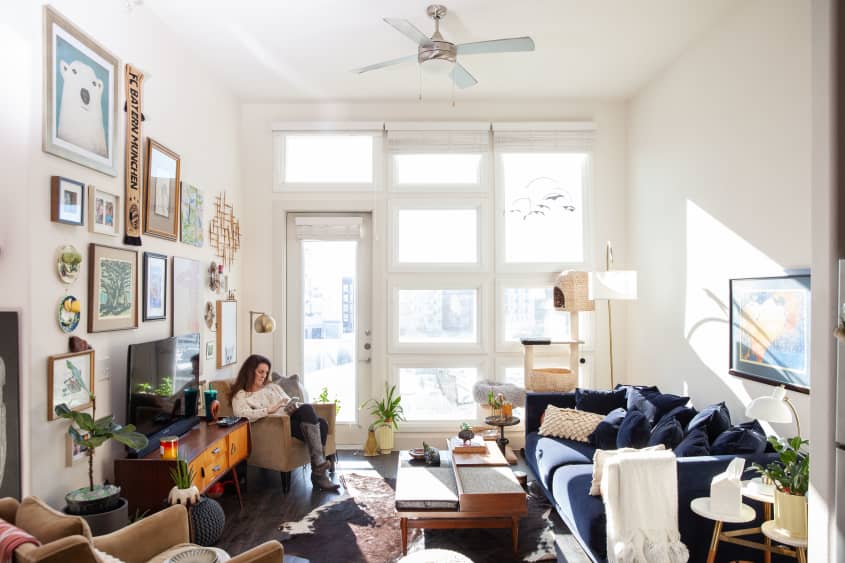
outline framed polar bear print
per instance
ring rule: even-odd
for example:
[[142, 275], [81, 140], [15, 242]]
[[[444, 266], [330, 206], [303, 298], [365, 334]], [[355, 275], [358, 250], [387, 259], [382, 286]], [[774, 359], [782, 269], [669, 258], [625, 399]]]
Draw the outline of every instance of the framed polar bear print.
[[115, 148], [118, 98], [119, 61], [116, 57], [77, 28], [51, 7], [45, 5], [44, 10], [44, 88], [43, 147], [44, 151], [113, 176], [117, 175]]

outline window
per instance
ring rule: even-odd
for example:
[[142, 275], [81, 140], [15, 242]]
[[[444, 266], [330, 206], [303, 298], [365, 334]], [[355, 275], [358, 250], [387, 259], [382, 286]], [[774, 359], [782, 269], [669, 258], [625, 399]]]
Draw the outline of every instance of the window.
[[569, 313], [558, 311], [553, 308], [552, 287], [548, 287], [506, 287], [503, 291], [503, 302], [500, 309], [503, 313], [504, 321], [504, 342], [519, 343], [522, 338], [549, 338], [553, 340], [563, 340], [569, 337]]
[[474, 185], [480, 183], [480, 166], [482, 158], [481, 154], [400, 154], [393, 157], [394, 174], [393, 178], [395, 186], [456, 185]]
[[453, 421], [460, 420], [476, 420], [478, 407], [472, 395], [472, 387], [481, 376], [482, 367], [478, 365], [461, 365], [461, 361], [452, 365], [434, 365], [422, 362], [395, 367], [395, 376], [402, 399], [405, 416], [409, 422]]
[[347, 190], [374, 189], [376, 182], [377, 161], [380, 162], [381, 135], [369, 132], [333, 132], [306, 131], [296, 132], [275, 133], [274, 140], [277, 154], [276, 177], [276, 191]]
[[391, 186], [393, 190], [422, 192], [453, 191], [487, 191], [487, 177], [486, 170], [490, 145], [489, 134], [489, 123], [461, 124], [470, 130], [416, 130], [422, 124], [388, 124], [387, 147], [391, 171]]
[[478, 343], [478, 292], [474, 289], [409, 290], [403, 289], [398, 291], [399, 302], [398, 311], [398, 343]]
[[478, 262], [478, 209], [398, 209], [398, 263], [413, 263], [472, 264]]

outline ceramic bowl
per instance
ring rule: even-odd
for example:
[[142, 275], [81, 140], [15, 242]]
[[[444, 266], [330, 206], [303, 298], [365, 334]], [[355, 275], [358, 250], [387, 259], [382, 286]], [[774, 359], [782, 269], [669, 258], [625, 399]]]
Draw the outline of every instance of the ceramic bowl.
[[177, 554], [168, 559], [165, 563], [219, 563], [219, 558], [217, 553], [213, 550], [205, 548], [192, 548]]
[[415, 448], [409, 450], [409, 454], [413, 459], [418, 460], [424, 460], [425, 456], [425, 453], [423, 448]]

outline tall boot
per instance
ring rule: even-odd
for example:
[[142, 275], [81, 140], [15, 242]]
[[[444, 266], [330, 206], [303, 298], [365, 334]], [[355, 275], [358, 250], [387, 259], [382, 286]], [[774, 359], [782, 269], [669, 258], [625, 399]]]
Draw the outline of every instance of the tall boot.
[[333, 483], [327, 476], [326, 471], [330, 464], [323, 454], [323, 448], [320, 433], [319, 424], [301, 423], [302, 432], [305, 439], [305, 443], [309, 451], [312, 471], [311, 476], [312, 484], [317, 487], [323, 490], [338, 490], [340, 486]]

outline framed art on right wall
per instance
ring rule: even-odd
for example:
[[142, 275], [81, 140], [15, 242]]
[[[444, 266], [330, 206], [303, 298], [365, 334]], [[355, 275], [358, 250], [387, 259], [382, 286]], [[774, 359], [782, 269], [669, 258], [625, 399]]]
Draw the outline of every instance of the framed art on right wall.
[[783, 385], [792, 390], [809, 393], [810, 387], [810, 335], [811, 287], [810, 274], [807, 269], [794, 274], [776, 277], [730, 279], [730, 374], [772, 385]]

